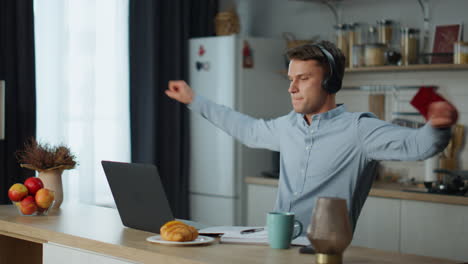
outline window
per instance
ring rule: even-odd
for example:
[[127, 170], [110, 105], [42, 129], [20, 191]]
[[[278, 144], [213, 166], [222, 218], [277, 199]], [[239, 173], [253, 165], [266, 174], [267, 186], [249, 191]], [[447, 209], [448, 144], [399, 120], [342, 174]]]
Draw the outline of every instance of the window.
[[79, 164], [74, 170], [65, 171], [62, 177], [64, 190], [64, 202], [80, 202], [99, 205], [114, 206], [113, 198], [100, 163], [101, 160], [130, 161], [129, 83], [128, 58], [128, 0], [35, 0], [36, 83], [37, 95], [37, 137], [40, 142], [54, 144], [63, 143], [70, 147]]

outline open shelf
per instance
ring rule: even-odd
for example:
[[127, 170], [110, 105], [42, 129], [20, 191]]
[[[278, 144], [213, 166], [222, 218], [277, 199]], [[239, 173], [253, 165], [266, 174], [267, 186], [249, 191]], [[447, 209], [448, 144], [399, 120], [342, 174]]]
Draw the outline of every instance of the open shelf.
[[346, 68], [345, 71], [347, 73], [372, 72], [396, 72], [413, 71], [438, 71], [451, 70], [449, 71], [456, 70], [468, 70], [468, 64], [416, 64], [418, 65], [398, 66], [382, 66], [368, 67], [350, 68]]
[[365, 85], [363, 86], [342, 86], [342, 89], [347, 90], [359, 90], [372, 92], [373, 91], [388, 91], [407, 90], [417, 90], [423, 87], [431, 87], [435, 89], [438, 89], [438, 87], [434, 85], [382, 85]]
[[[382, 66], [368, 67], [350, 68], [346, 68], [345, 71], [347, 73], [357, 73], [390, 72], [400, 72], [423, 71], [453, 71], [468, 70], [468, 64], [416, 64], [418, 65], [398, 66]], [[287, 76], [287, 70], [282, 70], [277, 72], [283, 76]]]

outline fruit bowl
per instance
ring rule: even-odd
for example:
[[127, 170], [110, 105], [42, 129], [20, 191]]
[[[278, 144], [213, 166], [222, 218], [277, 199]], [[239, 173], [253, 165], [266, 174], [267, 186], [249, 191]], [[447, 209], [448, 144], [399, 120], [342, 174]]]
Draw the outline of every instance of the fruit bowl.
[[53, 200], [51, 204], [48, 208], [42, 208], [36, 205], [36, 208], [28, 211], [24, 209], [22, 210], [21, 206], [21, 202], [16, 202], [12, 201], [13, 205], [14, 204], [18, 211], [21, 216], [47, 216], [50, 210], [53, 206], [55, 202], [55, 200]]
[[36, 177], [31, 177], [25, 180], [24, 184], [18, 183], [13, 184], [8, 191], [8, 196], [12, 202], [18, 210], [21, 215], [28, 216], [43, 215], [47, 215], [50, 208], [53, 208], [55, 201], [55, 192], [49, 189], [45, 188], [43, 183], [41, 179]]

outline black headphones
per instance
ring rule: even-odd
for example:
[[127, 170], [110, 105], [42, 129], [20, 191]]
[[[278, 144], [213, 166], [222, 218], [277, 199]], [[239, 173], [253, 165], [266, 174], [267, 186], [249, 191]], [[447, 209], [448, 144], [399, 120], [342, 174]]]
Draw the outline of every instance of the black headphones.
[[323, 79], [322, 83], [322, 87], [330, 94], [333, 94], [337, 92], [341, 89], [342, 83], [342, 77], [338, 71], [336, 65], [335, 60], [331, 53], [322, 46], [323, 45], [317, 44], [308, 44], [311, 46], [317, 47], [325, 57], [328, 63], [330, 69], [329, 73], [327, 77]]

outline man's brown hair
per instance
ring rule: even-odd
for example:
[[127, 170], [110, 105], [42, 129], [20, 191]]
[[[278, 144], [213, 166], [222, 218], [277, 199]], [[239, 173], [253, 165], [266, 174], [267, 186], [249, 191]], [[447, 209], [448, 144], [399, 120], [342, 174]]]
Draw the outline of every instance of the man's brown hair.
[[322, 41], [312, 44], [307, 44], [292, 48], [287, 50], [286, 54], [289, 60], [295, 59], [298, 60], [314, 60], [318, 61], [321, 66], [324, 70], [325, 75], [324, 78], [329, 77], [330, 71], [330, 65], [326, 56], [321, 52], [320, 48], [313, 45], [316, 44], [320, 45], [324, 48], [333, 56], [335, 63], [336, 73], [342, 81], [344, 73], [345, 65], [345, 57], [341, 51], [332, 43], [328, 41]]

